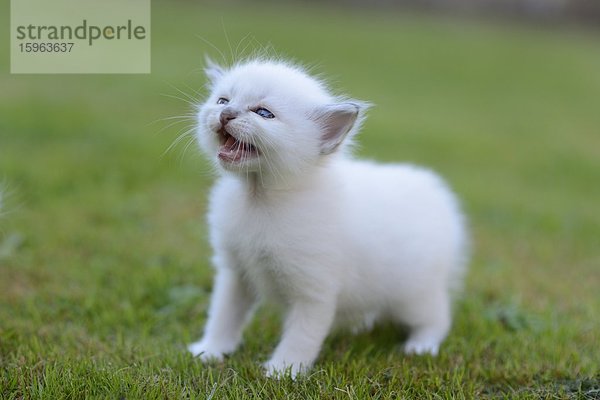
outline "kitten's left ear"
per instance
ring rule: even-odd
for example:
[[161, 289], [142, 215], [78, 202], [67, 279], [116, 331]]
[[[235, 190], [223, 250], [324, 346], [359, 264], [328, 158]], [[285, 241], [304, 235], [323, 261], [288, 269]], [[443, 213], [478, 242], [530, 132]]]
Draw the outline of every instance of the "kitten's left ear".
[[331, 154], [338, 148], [348, 134], [357, 124], [357, 120], [362, 107], [359, 102], [344, 102], [342, 103], [332, 104], [320, 107], [314, 115], [314, 120], [322, 127], [321, 142], [321, 154]]
[[205, 61], [206, 65], [205, 69], [205, 73], [209, 81], [209, 85], [213, 85], [222, 77], [224, 73], [224, 69], [210, 58], [209, 56], [205, 56]]

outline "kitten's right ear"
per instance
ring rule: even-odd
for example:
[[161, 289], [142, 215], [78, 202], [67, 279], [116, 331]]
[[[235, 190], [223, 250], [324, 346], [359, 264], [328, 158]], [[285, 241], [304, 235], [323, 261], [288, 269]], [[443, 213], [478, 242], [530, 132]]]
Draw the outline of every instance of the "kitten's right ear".
[[210, 87], [211, 86], [215, 85], [218, 80], [222, 77], [224, 73], [224, 68], [219, 65], [212, 60], [209, 56], [205, 56], [205, 61], [206, 65], [205, 69], [205, 73], [208, 79]]

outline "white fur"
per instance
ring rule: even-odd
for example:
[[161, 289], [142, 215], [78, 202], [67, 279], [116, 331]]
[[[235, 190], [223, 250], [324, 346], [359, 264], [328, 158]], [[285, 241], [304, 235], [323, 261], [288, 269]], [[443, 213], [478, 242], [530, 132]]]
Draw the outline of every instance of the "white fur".
[[[466, 256], [467, 239], [463, 219], [455, 198], [443, 181], [430, 171], [410, 165], [394, 164], [384, 165], [352, 159], [343, 149], [356, 132], [364, 115], [364, 103], [330, 96], [324, 85], [296, 67], [278, 61], [254, 60], [225, 70], [211, 64], [207, 72], [211, 80], [211, 94], [199, 109], [197, 134], [201, 147], [222, 173], [211, 193], [208, 218], [217, 274], [203, 339], [189, 346], [189, 350], [203, 359], [220, 358], [236, 349], [241, 341], [243, 328], [258, 300], [272, 301], [285, 306], [286, 316], [282, 339], [265, 366], [269, 375], [291, 370], [292, 376], [311, 367], [317, 357], [324, 340], [334, 326], [367, 327], [385, 318], [408, 326], [410, 334], [404, 348], [407, 353], [436, 353], [451, 326], [451, 293], [460, 283]], [[229, 105], [242, 113], [227, 125], [234, 136], [255, 144], [260, 151], [260, 157], [234, 165], [217, 159], [219, 116], [224, 106], [216, 104], [219, 97], [229, 98]], [[332, 151], [323, 149], [325, 127], [332, 119], [330, 110], [342, 107], [350, 126], [339, 131], [339, 140], [347, 139]], [[258, 106], [268, 108], [276, 117], [266, 120], [251, 111]], [[360, 112], [350, 117], [353, 105]]]

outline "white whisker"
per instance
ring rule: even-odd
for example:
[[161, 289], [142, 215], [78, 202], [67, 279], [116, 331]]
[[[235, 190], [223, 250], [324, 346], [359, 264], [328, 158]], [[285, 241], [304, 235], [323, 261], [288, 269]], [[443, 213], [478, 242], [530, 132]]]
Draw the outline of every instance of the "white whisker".
[[232, 66], [235, 62], [235, 56], [233, 52], [232, 46], [225, 26], [224, 20], [225, 19], [221, 18], [221, 23], [226, 41], [230, 51], [231, 59], [231, 64]]
[[[167, 148], [162, 154], [161, 157], [163, 157], [167, 154], [173, 149], [183, 140], [196, 130], [196, 126], [195, 125], [187, 128], [185, 131], [179, 133], [177, 137]], [[192, 134], [191, 139], [195, 141], [195, 136], [193, 135]]]
[[200, 100], [199, 99], [180, 89], [170, 84], [171, 87], [182, 95], [186, 98], [192, 102], [192, 104], [198, 104]]
[[211, 42], [203, 37], [202, 36], [196, 35], [196, 37], [200, 39], [210, 46], [212, 48], [219, 54], [221, 58], [223, 63], [227, 65], [227, 60], [223, 52], [216, 46]]
[[159, 134], [168, 129], [175, 126], [185, 122], [193, 124], [195, 123], [195, 118], [184, 118], [186, 119], [181, 119], [170, 123], [163, 127], [158, 131]]
[[171, 98], [182, 101], [190, 105], [194, 108], [196, 108], [199, 102], [200, 101], [194, 101], [183, 98], [178, 96], [167, 94], [161, 94], [162, 96]]
[[192, 137], [189, 137], [188, 141], [186, 144], [180, 157], [180, 163], [182, 163], [188, 149], [191, 145], [196, 143], [196, 139], [194, 136], [190, 136]]

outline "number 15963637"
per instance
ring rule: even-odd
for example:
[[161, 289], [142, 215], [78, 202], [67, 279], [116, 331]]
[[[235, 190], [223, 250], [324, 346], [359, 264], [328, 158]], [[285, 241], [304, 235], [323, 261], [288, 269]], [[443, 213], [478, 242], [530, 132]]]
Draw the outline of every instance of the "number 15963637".
[[19, 46], [21, 52], [24, 53], [68, 53], [72, 50], [74, 43], [40, 43], [34, 42], [30, 43], [28, 42], [26, 43], [20, 43]]

